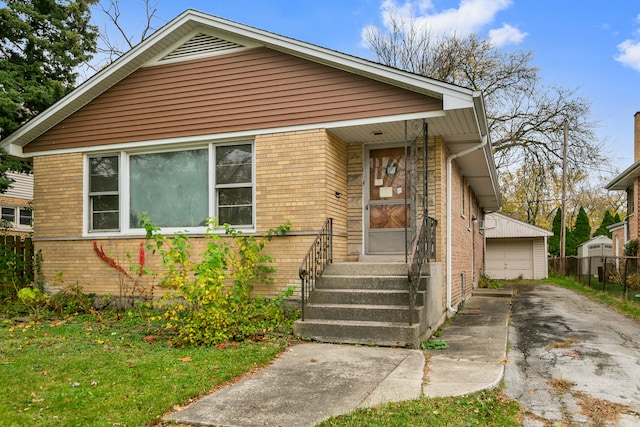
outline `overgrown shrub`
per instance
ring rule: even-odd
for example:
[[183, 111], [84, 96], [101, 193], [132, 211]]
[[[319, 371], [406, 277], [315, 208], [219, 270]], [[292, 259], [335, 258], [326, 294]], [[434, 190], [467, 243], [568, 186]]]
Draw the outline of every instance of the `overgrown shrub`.
[[501, 286], [500, 282], [494, 279], [492, 279], [488, 276], [483, 274], [479, 277], [478, 282], [478, 287], [481, 288], [499, 289]]
[[24, 272], [31, 269], [31, 262], [22, 255], [15, 252], [14, 248], [10, 245], [5, 243], [4, 236], [0, 235], [0, 300], [13, 300], [17, 299], [17, 295], [20, 290], [31, 285], [31, 279]]
[[634, 240], [629, 240], [624, 246], [624, 255], [634, 257], [638, 255], [638, 240], [636, 239], [632, 239]]
[[90, 294], [85, 294], [82, 287], [78, 284], [66, 287], [63, 287], [61, 291], [49, 297], [48, 302], [48, 309], [57, 316], [61, 317], [78, 314], [87, 314], [94, 311], [93, 304], [94, 295]]
[[225, 226], [225, 232], [231, 239], [220, 237], [215, 221], [209, 221], [206, 250], [195, 262], [192, 255], [193, 248], [189, 236], [183, 233], [177, 233], [171, 238], [163, 235], [144, 214], [141, 223], [147, 231], [148, 249], [160, 254], [166, 272], [159, 281], [158, 286], [170, 289], [155, 306], [163, 312], [159, 317], [165, 324], [166, 328], [176, 333], [176, 345], [209, 345], [242, 340], [276, 330], [286, 323], [282, 299], [292, 294], [292, 288], [273, 299], [251, 298], [254, 282], [269, 283], [271, 279], [269, 275], [276, 270], [269, 264], [274, 260], [263, 252], [265, 244], [277, 235], [284, 235], [290, 228], [289, 222], [259, 238], [243, 235], [241, 231]]

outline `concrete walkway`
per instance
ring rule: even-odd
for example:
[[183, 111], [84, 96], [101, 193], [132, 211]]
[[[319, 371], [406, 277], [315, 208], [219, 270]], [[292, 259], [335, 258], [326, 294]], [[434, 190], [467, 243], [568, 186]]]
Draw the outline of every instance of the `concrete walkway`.
[[496, 386], [502, 378], [506, 349], [511, 294], [504, 291], [487, 293], [480, 289], [466, 304], [464, 308], [447, 326], [441, 339], [450, 346], [445, 350], [431, 350], [425, 382], [425, 359], [422, 351], [396, 348], [382, 348], [310, 343], [290, 347], [268, 367], [257, 373], [201, 399], [182, 410], [169, 415], [165, 419], [186, 424], [208, 426], [313, 426], [331, 416], [344, 414], [359, 408], [377, 405], [384, 402], [415, 399], [424, 395], [428, 397], [454, 395], [461, 395]]

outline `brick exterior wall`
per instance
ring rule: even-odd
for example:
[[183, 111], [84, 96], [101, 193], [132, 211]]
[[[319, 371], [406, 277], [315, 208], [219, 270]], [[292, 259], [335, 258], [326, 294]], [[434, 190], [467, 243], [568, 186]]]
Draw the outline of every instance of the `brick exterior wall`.
[[624, 236], [624, 226], [612, 231], [612, 235], [613, 255], [616, 256], [624, 256], [624, 247], [625, 243]]
[[34, 211], [37, 217], [34, 223], [34, 235], [37, 239], [60, 238], [77, 238], [82, 236], [83, 218], [83, 155], [79, 153], [59, 155], [41, 156], [33, 158], [34, 178]]
[[363, 190], [365, 179], [363, 174], [364, 166], [364, 156], [362, 144], [356, 143], [347, 145], [347, 235], [347, 260], [355, 262], [362, 253], [363, 243]]
[[[298, 266], [318, 231], [328, 215], [334, 217], [334, 261], [346, 260], [346, 207], [347, 201], [346, 144], [323, 130], [273, 134], [255, 137], [256, 177], [257, 233], [261, 234], [290, 220], [292, 224], [291, 235], [273, 239], [264, 251], [276, 259], [273, 287], [257, 286], [255, 292], [261, 295], [273, 295], [290, 285], [299, 286]], [[65, 284], [80, 284], [87, 292], [118, 295], [121, 278], [117, 271], [99, 259], [93, 248], [93, 240], [104, 246], [105, 252], [115, 258], [128, 270], [128, 252], [136, 262], [141, 238], [124, 238], [83, 237], [83, 154], [72, 154], [41, 156], [34, 158], [34, 209], [39, 213], [35, 226], [35, 246], [43, 255], [42, 271], [46, 282], [52, 284], [57, 272], [61, 272]], [[159, 258], [148, 254], [146, 262], [150, 269], [161, 271]], [[194, 237], [194, 255], [203, 252], [206, 244], [206, 239]]]
[[[483, 217], [477, 198], [462, 175], [460, 170], [454, 159], [452, 166], [451, 192], [452, 246], [452, 271], [451, 284], [452, 308], [457, 306], [471, 295], [473, 288], [477, 286], [478, 278], [483, 274], [484, 256], [483, 236], [479, 227], [479, 222]], [[429, 140], [429, 213], [435, 212], [435, 217], [438, 222], [438, 240], [437, 261], [446, 263], [446, 201], [447, 197], [446, 180], [446, 161], [450, 154], [441, 138]], [[446, 306], [446, 269], [443, 265], [442, 274], [442, 306]], [[478, 220], [474, 224], [473, 217]], [[463, 287], [463, 273], [464, 275], [464, 290]]]
[[[289, 236], [273, 239], [264, 251], [276, 259], [273, 286], [255, 286], [256, 294], [270, 296], [289, 286], [299, 287], [298, 266], [326, 217], [334, 217], [334, 261], [357, 261], [362, 245], [363, 148], [361, 144], [347, 144], [323, 129], [263, 135], [255, 138], [257, 227], [258, 235], [289, 220], [293, 224]], [[131, 286], [112, 268], [98, 258], [93, 249], [94, 240], [128, 269], [130, 262], [136, 263], [141, 238], [125, 237], [119, 238], [83, 237], [83, 154], [72, 154], [40, 156], [34, 159], [34, 209], [39, 213], [35, 225], [35, 246], [43, 255], [42, 270], [46, 281], [51, 284], [57, 272], [61, 272], [65, 284], [79, 284], [88, 292], [119, 295], [121, 283]], [[481, 218], [476, 198], [460, 174], [459, 168], [454, 164], [453, 171], [452, 211], [453, 231], [452, 297], [454, 307], [470, 295], [482, 271], [482, 237], [472, 217]], [[429, 215], [438, 220], [436, 261], [444, 264], [446, 228], [445, 204], [447, 195], [445, 186], [447, 149], [440, 138], [431, 138], [428, 145]], [[194, 255], [204, 251], [206, 240], [195, 236], [192, 240]], [[161, 272], [159, 257], [147, 254], [147, 267]], [[422, 171], [418, 168], [417, 189], [422, 190]], [[465, 276], [464, 296], [462, 292], [462, 272]], [[422, 148], [419, 142], [418, 158], [422, 158]], [[460, 211], [464, 195], [464, 212]], [[446, 293], [443, 287], [443, 307]], [[443, 286], [446, 272], [443, 267]]]

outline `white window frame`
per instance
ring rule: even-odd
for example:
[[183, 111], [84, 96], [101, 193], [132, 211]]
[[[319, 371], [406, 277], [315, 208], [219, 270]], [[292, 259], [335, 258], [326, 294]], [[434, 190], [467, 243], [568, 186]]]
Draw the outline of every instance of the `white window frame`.
[[[23, 206], [7, 205], [0, 205], [0, 220], [4, 219], [1, 211], [7, 209], [11, 209], [13, 212], [13, 220], [4, 220], [11, 226], [11, 230], [20, 231], [33, 231], [32, 223], [29, 225], [21, 224], [22, 211], [33, 211], [28, 207]], [[31, 216], [31, 221], [33, 221], [33, 216]]]
[[[118, 233], [122, 228], [122, 206], [121, 202], [122, 196], [122, 170], [123, 158], [122, 153], [112, 152], [108, 152], [106, 153], [100, 153], [86, 156], [85, 161], [84, 177], [85, 179], [85, 189], [84, 193], [87, 194], [85, 210], [84, 210], [86, 219], [87, 218], [85, 230], [90, 234], [101, 233]], [[118, 157], [118, 185], [117, 194], [108, 194], [111, 195], [117, 195], [119, 198], [119, 225], [118, 229], [100, 230], [93, 230], [92, 227], [92, 208], [91, 197], [101, 195], [92, 193], [90, 186], [91, 158], [95, 158], [97, 157]]]
[[[95, 237], [144, 236], [146, 232], [143, 228], [130, 227], [129, 221], [130, 209], [130, 156], [135, 155], [199, 149], [208, 149], [208, 159], [209, 197], [208, 216], [212, 218], [216, 217], [217, 211], [217, 190], [215, 180], [216, 146], [251, 145], [251, 160], [252, 224], [244, 226], [233, 226], [234, 229], [241, 230], [246, 233], [256, 232], [256, 172], [255, 139], [243, 139], [238, 140], [207, 142], [196, 144], [189, 144], [184, 146], [135, 148], [127, 150], [85, 152], [83, 173], [84, 181], [83, 233], [85, 237]], [[110, 155], [119, 155], [119, 183], [120, 209], [119, 216], [120, 230], [91, 230], [89, 182], [90, 158]], [[161, 232], [169, 235], [179, 232], [190, 234], [206, 234], [208, 226], [198, 226], [196, 227], [162, 227]], [[224, 233], [224, 229], [219, 229], [217, 233]]]

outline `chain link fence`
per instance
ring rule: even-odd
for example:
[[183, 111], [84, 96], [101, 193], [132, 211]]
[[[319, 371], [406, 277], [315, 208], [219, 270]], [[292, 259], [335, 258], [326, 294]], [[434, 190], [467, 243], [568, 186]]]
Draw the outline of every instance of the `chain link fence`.
[[640, 257], [593, 256], [580, 258], [576, 257], [549, 258], [549, 272], [553, 275], [570, 277], [585, 286], [622, 296], [640, 303]]

